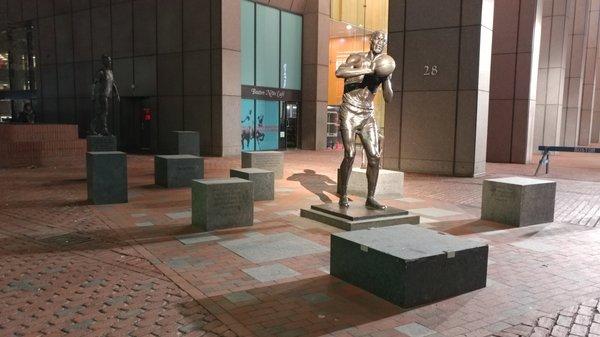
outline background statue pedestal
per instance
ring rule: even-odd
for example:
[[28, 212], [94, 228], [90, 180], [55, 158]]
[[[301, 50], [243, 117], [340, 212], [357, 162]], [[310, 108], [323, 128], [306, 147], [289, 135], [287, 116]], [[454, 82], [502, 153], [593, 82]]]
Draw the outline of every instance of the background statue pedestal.
[[[380, 169], [379, 172], [378, 183], [375, 192], [375, 197], [382, 196], [388, 196], [403, 197], [404, 173], [399, 171]], [[366, 169], [354, 167], [352, 170], [349, 180], [347, 190], [350, 195], [354, 195], [362, 197], [367, 197], [367, 182]], [[337, 181], [340, 181], [340, 171], [338, 168], [338, 176]], [[340, 193], [338, 185], [338, 193]]]
[[228, 178], [223, 179], [205, 179], [192, 181], [192, 225], [197, 227], [204, 231], [210, 231], [229, 228], [248, 226], [253, 226], [254, 203], [253, 198], [253, 182], [238, 178]]
[[329, 225], [348, 231], [390, 226], [404, 224], [418, 224], [420, 220], [420, 216], [408, 213], [407, 211], [391, 207], [384, 210], [379, 210], [369, 209], [364, 206], [364, 200], [354, 200], [349, 208], [345, 208], [336, 203], [332, 203], [319, 205], [314, 205], [309, 209], [301, 209], [301, 216], [310, 219]]
[[363, 289], [402, 307], [409, 307], [429, 303], [469, 292], [486, 286], [488, 255], [488, 245], [480, 242], [434, 231], [417, 226], [402, 225], [398, 226], [351, 232], [335, 233], [331, 235], [331, 275]]
[[189, 187], [194, 179], [204, 179], [204, 158], [191, 155], [159, 155], [154, 158], [155, 178], [155, 184], [168, 188]]
[[128, 201], [127, 180], [127, 161], [126, 154], [122, 152], [112, 151], [107, 152], [89, 152], [86, 154], [87, 186], [88, 200], [97, 205], [104, 204], [126, 203]]
[[484, 220], [488, 220], [519, 227], [552, 222], [554, 221], [554, 216], [556, 192], [556, 182], [547, 180], [525, 178], [523, 177], [506, 177], [508, 178], [490, 179], [484, 180], [483, 187], [481, 218]]
[[88, 135], [87, 138], [87, 152], [100, 152], [117, 151], [117, 141], [114, 135], [103, 136], [105, 135]]
[[282, 179], [284, 174], [284, 156], [283, 152], [277, 151], [257, 151], [253, 152], [243, 151], [241, 154], [241, 158], [242, 168], [257, 168], [266, 170], [274, 172], [275, 179]]
[[199, 133], [195, 131], [172, 131], [169, 135], [169, 154], [174, 155], [189, 155], [200, 156], [200, 148]]

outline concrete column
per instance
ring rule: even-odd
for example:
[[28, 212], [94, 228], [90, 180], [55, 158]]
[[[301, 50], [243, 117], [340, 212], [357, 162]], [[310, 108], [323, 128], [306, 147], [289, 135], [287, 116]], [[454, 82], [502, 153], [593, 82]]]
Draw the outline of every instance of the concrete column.
[[598, 44], [598, 32], [600, 13], [600, 0], [590, 0], [590, 10], [588, 16], [588, 22], [586, 31], [587, 35], [586, 40], [585, 57], [583, 75], [584, 75], [583, 84], [581, 109], [579, 122], [578, 145], [585, 146], [589, 145], [590, 141], [592, 122], [592, 109], [594, 105], [596, 78], [597, 48]]
[[573, 26], [571, 37], [570, 60], [569, 62], [565, 87], [566, 106], [563, 121], [564, 126], [563, 131], [562, 143], [566, 146], [574, 146], [578, 143], [580, 118], [582, 103], [585, 62], [586, 57], [587, 25], [590, 9], [591, 2], [587, 0], [573, 0], [575, 3]]
[[239, 0], [211, 0], [211, 62], [212, 84], [211, 92], [212, 108], [212, 154], [220, 156], [237, 155], [241, 152], [240, 137], [241, 132], [240, 117], [241, 87], [241, 51], [240, 28], [241, 8]]
[[536, 99], [536, 109], [532, 150], [535, 154], [539, 145], [560, 145], [563, 125], [565, 80], [570, 58], [571, 39], [574, 19], [575, 2], [566, 0], [545, 0], [543, 7], [543, 15], [538, 80]]
[[492, 54], [487, 153], [487, 161], [506, 163], [525, 163], [530, 161], [533, 136], [533, 119], [535, 115], [535, 97], [537, 85], [539, 55], [542, 20], [542, 0], [496, 0], [494, 14], [494, 30]]
[[590, 143], [600, 143], [600, 85], [598, 85], [598, 79], [600, 79], [600, 53], [597, 53], [596, 64], [596, 83], [594, 91], [594, 101], [592, 113], [592, 125], [590, 139]]
[[327, 90], [328, 80], [328, 67], [330, 0], [307, 0], [303, 20], [303, 48], [302, 71], [302, 85], [301, 138], [301, 145], [302, 149], [318, 150], [326, 147]]
[[386, 107], [386, 143], [384, 153], [386, 167], [406, 171], [461, 176], [476, 176], [485, 173], [489, 88], [494, 0], [465, 1], [457, 0], [399, 0], [390, 2], [389, 21], [389, 52], [396, 60], [398, 67], [392, 80], [396, 91], [393, 103]]

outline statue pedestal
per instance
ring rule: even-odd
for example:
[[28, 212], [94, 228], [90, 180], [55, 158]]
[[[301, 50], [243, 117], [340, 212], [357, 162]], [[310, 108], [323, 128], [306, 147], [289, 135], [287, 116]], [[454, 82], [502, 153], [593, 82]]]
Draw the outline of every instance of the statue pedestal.
[[404, 224], [418, 224], [420, 220], [420, 215], [411, 214], [407, 211], [391, 207], [384, 210], [380, 210], [370, 209], [364, 206], [364, 200], [354, 200], [348, 209], [341, 207], [336, 203], [332, 203], [320, 205], [312, 205], [310, 209], [301, 209], [301, 216], [310, 219], [329, 225], [348, 231], [390, 226]]
[[102, 152], [117, 151], [117, 141], [114, 135], [103, 136], [105, 135], [88, 135], [87, 138], [87, 152]]

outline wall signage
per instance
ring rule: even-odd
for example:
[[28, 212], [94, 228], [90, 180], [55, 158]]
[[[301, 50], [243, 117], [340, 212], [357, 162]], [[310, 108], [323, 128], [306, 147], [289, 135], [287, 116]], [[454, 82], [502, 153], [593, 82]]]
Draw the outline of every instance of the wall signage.
[[263, 87], [242, 85], [241, 92], [242, 98], [249, 99], [265, 100], [286, 101], [301, 101], [301, 91], [297, 90]]

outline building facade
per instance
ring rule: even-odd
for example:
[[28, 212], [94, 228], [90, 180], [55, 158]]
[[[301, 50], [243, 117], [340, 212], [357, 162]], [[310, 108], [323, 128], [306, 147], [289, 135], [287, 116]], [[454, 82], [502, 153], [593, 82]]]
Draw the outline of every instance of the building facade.
[[164, 152], [170, 130], [198, 130], [202, 155], [237, 155], [243, 150], [323, 149], [335, 142], [335, 106], [340, 104], [344, 82], [334, 76], [335, 70], [352, 53], [369, 51], [368, 34], [378, 29], [389, 33], [388, 53], [398, 61], [393, 79], [395, 98], [389, 105], [377, 96], [375, 114], [385, 136], [384, 166], [391, 169], [462, 176], [484, 174], [486, 161], [521, 163], [532, 161], [537, 145], [590, 145], [600, 139], [600, 107], [597, 82], [599, 0], [254, 0], [0, 0], [0, 115], [16, 117], [25, 102], [33, 103], [37, 122], [79, 124], [80, 135], [84, 138], [92, 111], [91, 85], [103, 54], [111, 56], [121, 99], [112, 101], [108, 121], [123, 151]]

